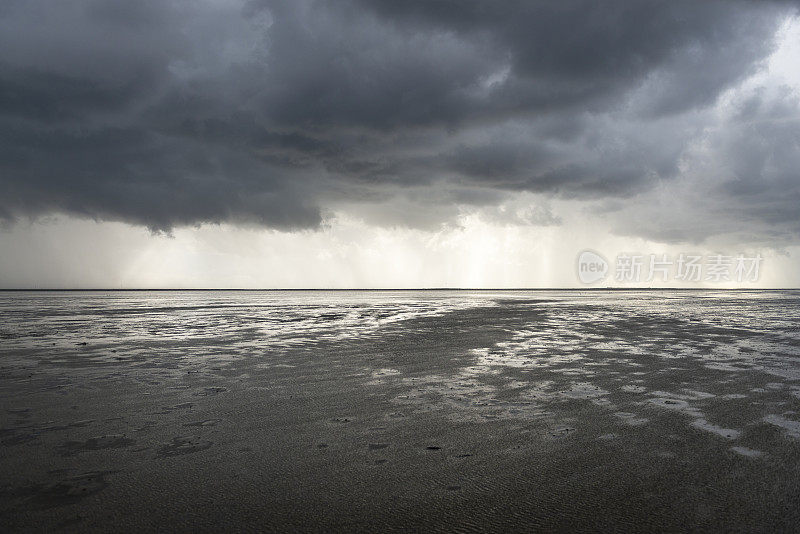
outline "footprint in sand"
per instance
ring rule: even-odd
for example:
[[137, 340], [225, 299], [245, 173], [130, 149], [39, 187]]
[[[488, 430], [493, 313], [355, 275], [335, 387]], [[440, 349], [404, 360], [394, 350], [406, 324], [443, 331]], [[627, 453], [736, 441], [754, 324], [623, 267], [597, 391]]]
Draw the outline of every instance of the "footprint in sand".
[[621, 420], [626, 424], [632, 426], [640, 426], [650, 421], [646, 418], [642, 417], [638, 417], [636, 414], [628, 412], [616, 412], [614, 415]]
[[549, 433], [551, 437], [557, 438], [564, 437], [576, 431], [576, 429], [572, 427], [559, 427]]
[[84, 441], [68, 441], [58, 446], [62, 456], [69, 456], [83, 452], [110, 449], [117, 449], [129, 447], [135, 443], [135, 440], [126, 437], [122, 435], [107, 435], [109, 436], [94, 437]]
[[733, 440], [738, 438], [741, 434], [740, 430], [726, 428], [715, 425], [703, 419], [697, 419], [691, 423], [691, 426], [707, 432], [712, 433], [727, 439]]
[[191, 437], [178, 437], [173, 438], [172, 442], [164, 445], [159, 449], [158, 454], [159, 457], [167, 457], [183, 455], [195, 453], [207, 449], [211, 447], [213, 443], [209, 441], [196, 439]]
[[181, 403], [171, 407], [164, 406], [160, 412], [155, 412], [155, 414], [160, 415], [165, 415], [177, 410], [191, 409], [195, 405], [189, 401], [185, 403]]
[[223, 392], [227, 391], [227, 388], [223, 387], [206, 387], [202, 391], [195, 393], [195, 396], [215, 396]]
[[220, 419], [211, 419], [207, 420], [199, 421], [186, 423], [182, 426], [193, 427], [209, 427], [214, 426], [222, 420]]

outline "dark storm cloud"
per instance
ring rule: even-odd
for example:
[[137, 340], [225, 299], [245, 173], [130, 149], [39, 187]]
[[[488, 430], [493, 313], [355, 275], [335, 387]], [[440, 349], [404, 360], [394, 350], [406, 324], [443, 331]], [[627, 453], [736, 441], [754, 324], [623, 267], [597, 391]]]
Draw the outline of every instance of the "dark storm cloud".
[[741, 76], [767, 50], [769, 37], [774, 28], [776, 11], [774, 6], [731, 2], [596, 2], [567, 0], [559, 3], [519, 1], [495, 3], [478, 0], [458, 1], [452, 0], [395, 2], [391, 0], [363, 0], [363, 4], [369, 6], [389, 19], [431, 30], [453, 32], [468, 39], [486, 38], [505, 54], [511, 67], [511, 83], [505, 85], [495, 106], [520, 111], [542, 108], [549, 110], [568, 105], [603, 108], [608, 97], [615, 99], [632, 85], [645, 81], [646, 76], [659, 76], [659, 89], [649, 111], [677, 111], [711, 101], [724, 86]]
[[[784, 3], [668, 1], [659, 2], [313, 1], [140, 1], [82, 0], [59, 2], [9, 0], [0, 5], [0, 218], [61, 212], [104, 220], [122, 220], [159, 230], [207, 222], [230, 222], [290, 229], [316, 227], [330, 206], [387, 206], [397, 199], [390, 224], [436, 220], [421, 210], [452, 216], [451, 203], [494, 204], [519, 190], [582, 199], [629, 197], [677, 175], [680, 156], [691, 137], [671, 119], [712, 104], [722, 92], [753, 71], [772, 48], [776, 28], [794, 8]], [[719, 195], [757, 198], [753, 215], [794, 178], [789, 169], [759, 182], [767, 167], [755, 164], [761, 154], [755, 149], [736, 152], [756, 167], [720, 189]], [[642, 121], [665, 125], [641, 131]]]
[[714, 121], [709, 121], [691, 150], [687, 150], [681, 157], [682, 175], [669, 187], [645, 191], [628, 202], [607, 201], [603, 207], [606, 213], [616, 214], [616, 233], [641, 236], [664, 242], [699, 242], [714, 237], [722, 242], [745, 242], [761, 246], [782, 246], [795, 241], [800, 233], [800, 100], [796, 91], [784, 86], [775, 86], [770, 88], [760, 87], [742, 94], [726, 103], [726, 113]]

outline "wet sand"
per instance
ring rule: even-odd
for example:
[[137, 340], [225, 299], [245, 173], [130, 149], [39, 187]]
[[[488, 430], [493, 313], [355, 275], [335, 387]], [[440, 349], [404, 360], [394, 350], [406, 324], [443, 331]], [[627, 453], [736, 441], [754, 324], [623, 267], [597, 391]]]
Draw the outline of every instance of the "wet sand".
[[374, 530], [797, 531], [800, 527], [800, 299], [798, 292], [719, 293], [699, 292], [556, 292], [426, 293], [194, 294], [0, 294], [5, 321], [0, 327], [0, 493], [0, 523], [5, 531], [302, 530]]

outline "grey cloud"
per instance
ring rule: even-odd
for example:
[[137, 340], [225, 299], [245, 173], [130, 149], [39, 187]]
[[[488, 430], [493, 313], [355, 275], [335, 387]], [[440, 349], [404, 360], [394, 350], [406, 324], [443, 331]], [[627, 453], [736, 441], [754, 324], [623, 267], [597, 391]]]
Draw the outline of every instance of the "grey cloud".
[[692, 145], [683, 155], [684, 170], [679, 179], [656, 191], [646, 191], [629, 204], [610, 207], [606, 213], [616, 213], [617, 233], [642, 236], [665, 242], [701, 242], [715, 239], [771, 246], [781, 246], [795, 241], [800, 233], [800, 107], [800, 94], [785, 87], [768, 87], [757, 86], [730, 102], [724, 116], [708, 123], [709, 127], [699, 132]]
[[[522, 191], [580, 199], [629, 198], [679, 174], [679, 159], [696, 132], [678, 119], [713, 103], [723, 91], [754, 70], [771, 49], [774, 31], [794, 7], [782, 2], [596, 2], [370, 1], [290, 1], [211, 2], [82, 0], [58, 2], [8, 0], [0, 11], [0, 218], [34, 217], [54, 211], [103, 220], [119, 220], [167, 231], [177, 225], [229, 222], [289, 229], [317, 227], [327, 210], [343, 206], [377, 220], [428, 227], [459, 213], [453, 204], [495, 205]], [[752, 217], [780, 212], [771, 194], [794, 183], [791, 173], [759, 181], [757, 170], [722, 187], [721, 195], [753, 198]], [[764, 117], [769, 112], [753, 101], [740, 112]], [[741, 150], [736, 153], [758, 167], [760, 152]], [[549, 225], [558, 217], [531, 217]], [[761, 187], [761, 196], [742, 192]]]
[[781, 5], [746, 2], [591, 2], [568, 0], [560, 3], [520, 1], [492, 4], [479, 0], [460, 2], [448, 0], [394, 2], [390, 0], [362, 0], [364, 4], [400, 23], [454, 32], [468, 39], [486, 37], [506, 54], [511, 66], [510, 80], [499, 95], [498, 107], [511, 106], [517, 111], [535, 109], [551, 110], [561, 105], [577, 105], [597, 110], [623, 95], [625, 90], [653, 79], [659, 82], [646, 111], [678, 111], [711, 101], [721, 89], [746, 73], [769, 48], [776, 21], [785, 10]]

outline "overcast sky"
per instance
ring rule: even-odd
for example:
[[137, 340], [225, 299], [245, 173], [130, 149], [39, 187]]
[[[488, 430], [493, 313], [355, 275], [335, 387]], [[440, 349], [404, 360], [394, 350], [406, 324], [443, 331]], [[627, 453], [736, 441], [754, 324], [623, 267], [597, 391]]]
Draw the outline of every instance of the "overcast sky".
[[613, 260], [618, 253], [761, 254], [765, 259], [757, 287], [800, 286], [800, 23], [797, 2], [614, 1], [360, 0], [314, 1], [229, 0], [3, 0], [0, 13], [0, 287], [544, 287], [576, 285], [575, 254], [589, 247]]

